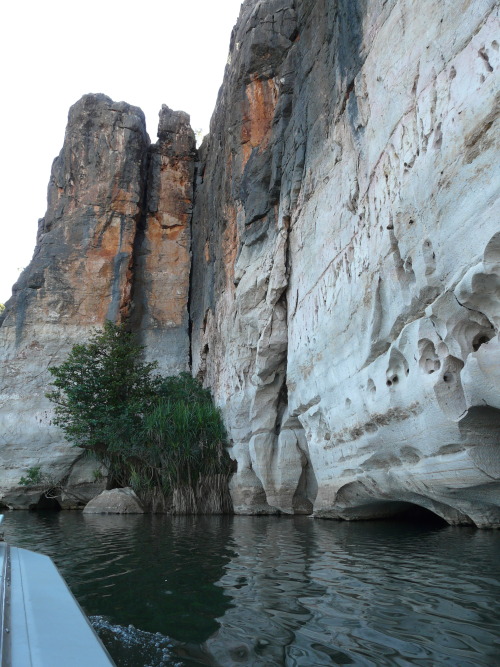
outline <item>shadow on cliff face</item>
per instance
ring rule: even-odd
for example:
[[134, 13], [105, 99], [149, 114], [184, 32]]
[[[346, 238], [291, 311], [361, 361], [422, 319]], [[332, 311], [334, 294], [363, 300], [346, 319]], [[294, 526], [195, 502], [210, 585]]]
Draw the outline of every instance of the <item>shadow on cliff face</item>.
[[337, 0], [337, 19], [338, 33], [336, 37], [336, 41], [338, 46], [336, 53], [338, 64], [342, 78], [350, 85], [361, 68], [364, 59], [362, 54], [363, 32], [363, 19], [366, 13], [367, 7], [367, 0]]
[[61, 511], [61, 506], [56, 496], [54, 495], [58, 491], [51, 489], [41, 494], [39, 499], [37, 502], [30, 505], [29, 508], [32, 511]]
[[406, 524], [415, 525], [419, 525], [423, 527], [444, 527], [449, 525], [444, 519], [428, 509], [412, 503], [394, 503], [399, 506], [398, 510], [391, 518], [392, 520], [404, 522]]
[[337, 0], [336, 30], [335, 41], [337, 45], [335, 53], [340, 78], [346, 88], [343, 92], [347, 99], [346, 105], [351, 125], [355, 132], [359, 127], [358, 118], [359, 114], [356, 94], [352, 94], [354, 87], [354, 80], [361, 68], [365, 57], [362, 51], [363, 43], [363, 22], [367, 9], [367, 0]]

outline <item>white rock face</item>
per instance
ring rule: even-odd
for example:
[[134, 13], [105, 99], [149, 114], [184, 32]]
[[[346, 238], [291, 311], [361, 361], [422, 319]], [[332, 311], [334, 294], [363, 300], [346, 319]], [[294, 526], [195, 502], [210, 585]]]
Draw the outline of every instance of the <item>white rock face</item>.
[[[428, 508], [452, 522], [498, 525], [500, 518], [500, 405], [498, 319], [500, 312], [500, 265], [498, 137], [498, 78], [493, 70], [498, 65], [498, 7], [493, 3], [459, 3], [454, 7], [435, 6], [430, 16], [414, 3], [401, 1], [379, 29], [354, 86], [364, 132], [360, 148], [349, 143], [350, 134], [341, 118], [332, 128], [331, 145], [342, 145], [341, 160], [333, 166], [325, 151], [318, 159], [313, 183], [303, 188], [290, 235], [292, 266], [289, 289], [298, 306], [289, 319], [288, 405], [304, 427], [319, 490], [314, 505], [316, 515], [355, 518], [393, 511], [386, 501], [410, 501]], [[307, 234], [314, 218], [315, 235]]]
[[[299, 38], [288, 46], [281, 63], [262, 72], [250, 57], [241, 56], [244, 45], [232, 52], [233, 74], [225, 80], [226, 89], [244, 85], [241, 140], [235, 127], [226, 142], [225, 180], [240, 183], [221, 203], [223, 241], [210, 247], [219, 296], [204, 301], [203, 322], [194, 320], [193, 367], [213, 389], [227, 420], [238, 470], [232, 481], [233, 500], [239, 513], [314, 511], [315, 516], [351, 519], [397, 514], [411, 503], [430, 509], [450, 523], [500, 526], [500, 271], [498, 123], [499, 8], [496, 0], [445, 2], [373, 1], [360, 17], [359, 63], [342, 70], [342, 26], [312, 2], [297, 8]], [[281, 168], [280, 194], [257, 221], [248, 220], [255, 208], [249, 183], [258, 160]], [[248, 42], [261, 27], [284, 11], [283, 3], [261, 1], [238, 29]], [[268, 86], [271, 79], [277, 85], [273, 104], [256, 103], [252, 85]], [[231, 96], [221, 97], [214, 125], [227, 123]], [[271, 189], [274, 172], [269, 176], [261, 176]], [[287, 77], [296, 75], [287, 94]], [[352, 3], [351, 18], [361, 3]]]
[[[354, 519], [393, 515], [418, 504], [453, 523], [491, 527], [500, 526], [500, 254], [498, 145], [500, 30], [498, 1], [334, 0], [324, 3], [313, 0], [245, 0], [232, 40], [229, 63], [207, 140], [201, 148], [193, 215], [190, 299], [192, 371], [210, 387], [225, 416], [237, 470], [230, 484], [237, 513], [310, 513], [322, 517]], [[59, 362], [72, 343], [85, 338], [91, 325], [130, 311], [161, 368], [184, 368], [187, 361], [188, 225], [191, 167], [174, 171], [174, 185], [159, 177], [173, 156], [162, 152], [150, 215], [158, 224], [145, 233], [138, 264], [135, 230], [142, 225], [142, 161], [147, 142], [135, 111], [128, 111], [138, 142], [122, 123], [104, 144], [96, 131], [89, 154], [124, 161], [102, 176], [98, 160], [85, 193], [69, 168], [53, 174], [48, 220], [42, 230], [43, 263], [33, 263], [0, 330], [4, 365], [0, 385], [2, 475], [0, 497], [12, 504], [18, 478], [32, 464], [45, 461], [67, 473], [75, 457], [52, 426], [44, 397], [48, 365]], [[177, 359], [162, 331], [183, 332]], [[110, 185], [109, 172], [130, 175], [129, 189]], [[80, 225], [60, 226], [61, 215], [76, 216], [81, 215]], [[167, 274], [165, 258], [183, 272], [177, 281]], [[132, 287], [131, 275], [139, 264], [146, 274]], [[167, 223], [179, 203], [182, 225]], [[97, 194], [103, 199], [100, 210], [91, 209]], [[58, 247], [49, 242], [58, 228]]]

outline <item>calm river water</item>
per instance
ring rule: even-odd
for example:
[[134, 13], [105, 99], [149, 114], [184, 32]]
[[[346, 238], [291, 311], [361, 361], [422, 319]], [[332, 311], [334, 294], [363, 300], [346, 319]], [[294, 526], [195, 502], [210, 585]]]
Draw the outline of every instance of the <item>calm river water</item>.
[[413, 665], [500, 666], [500, 532], [388, 522], [343, 523], [299, 517], [194, 517], [84, 515], [76, 512], [45, 513], [7, 512], [4, 523], [6, 538], [11, 544], [38, 550], [53, 558], [119, 667], [214, 665], [245, 665], [309, 667], [322, 665], [397, 666]]

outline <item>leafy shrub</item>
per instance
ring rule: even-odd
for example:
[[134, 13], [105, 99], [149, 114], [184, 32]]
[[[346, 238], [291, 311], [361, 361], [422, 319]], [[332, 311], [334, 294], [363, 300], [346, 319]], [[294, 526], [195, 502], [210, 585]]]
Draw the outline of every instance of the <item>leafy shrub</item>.
[[25, 486], [36, 486], [43, 483], [44, 479], [44, 476], [41, 470], [41, 466], [40, 465], [29, 468], [26, 474], [26, 477], [22, 476], [19, 481], [19, 484]]
[[152, 375], [156, 365], [141, 362], [142, 348], [137, 345], [132, 335], [123, 327], [107, 321], [103, 331], [95, 331], [88, 343], [75, 345], [64, 363], [58, 367], [49, 368], [49, 372], [53, 375], [55, 390], [47, 394], [48, 398], [56, 404], [54, 422], [63, 429], [68, 439], [76, 445], [92, 452], [109, 464], [108, 455], [119, 454], [133, 445], [141, 426], [144, 412], [151, 406], [159, 391], [160, 381]]
[[[89, 452], [107, 466], [113, 484], [132, 487], [141, 498], [156, 507], [174, 505], [175, 511], [196, 512], [209, 508], [213, 511], [229, 511], [230, 502], [227, 485], [231, 469], [230, 459], [225, 449], [226, 437], [220, 411], [214, 405], [209, 391], [187, 373], [174, 377], [163, 378], [155, 374], [156, 364], [141, 361], [143, 349], [125, 327], [107, 321], [103, 330], [94, 332], [87, 344], [74, 345], [66, 362], [49, 370], [53, 376], [55, 389], [46, 395], [55, 403], [55, 423], [61, 427], [69, 441]], [[203, 497], [208, 489], [216, 490], [208, 506]]]

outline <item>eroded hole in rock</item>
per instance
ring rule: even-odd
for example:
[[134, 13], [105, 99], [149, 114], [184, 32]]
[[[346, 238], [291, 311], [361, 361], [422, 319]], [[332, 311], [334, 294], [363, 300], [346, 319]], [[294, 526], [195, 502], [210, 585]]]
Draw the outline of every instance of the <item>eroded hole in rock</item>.
[[444, 526], [448, 525], [447, 521], [434, 512], [414, 503], [405, 501], [374, 499], [370, 502], [358, 505], [354, 502], [357, 494], [353, 495], [352, 491], [355, 491], [355, 485], [348, 485], [339, 491], [342, 501], [347, 501], [350, 506], [343, 511], [343, 518], [350, 520], [387, 521], [399, 521], [412, 524], [417, 523], [422, 525], [435, 526]]
[[493, 68], [490, 63], [488, 55], [484, 46], [480, 49], [479, 48], [478, 54], [483, 60], [486, 68], [488, 72], [493, 72]]
[[440, 408], [450, 419], [457, 419], [461, 417], [467, 408], [465, 396], [460, 377], [464, 364], [462, 360], [449, 354], [442, 363], [441, 375], [438, 382], [434, 386], [434, 390]]
[[209, 352], [209, 344], [205, 343], [201, 351], [199, 368], [197, 374], [197, 379], [201, 382], [203, 382], [205, 378], [207, 369], [207, 360]]
[[30, 504], [29, 508], [30, 510], [39, 511], [37, 510], [59, 511], [62, 509], [60, 504], [56, 496], [57, 492], [55, 489], [50, 489], [42, 494], [37, 502], [37, 503]]
[[395, 346], [391, 351], [388, 368], [387, 367], [386, 376], [387, 380], [386, 383], [389, 387], [397, 384], [409, 374], [409, 365], [405, 357]]
[[445, 526], [449, 524], [440, 516], [428, 509], [416, 504], [410, 503], [398, 503], [405, 506], [394, 516], [395, 519], [403, 521], [407, 523], [411, 523], [434, 526]]
[[419, 363], [420, 368], [427, 374], [432, 374], [440, 369], [441, 363], [436, 352], [434, 344], [429, 339], [422, 339], [419, 343], [420, 358]]
[[477, 351], [481, 346], [482, 345], [488, 343], [491, 339], [491, 338], [483, 334], [478, 334], [474, 339], [472, 343], [472, 347], [474, 351]]
[[442, 133], [442, 124], [438, 123], [435, 130], [434, 141], [433, 146], [437, 149], [441, 148], [443, 136]]

